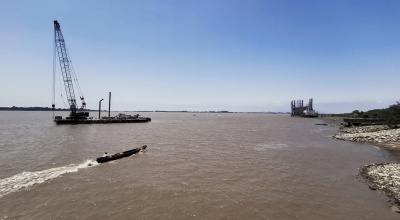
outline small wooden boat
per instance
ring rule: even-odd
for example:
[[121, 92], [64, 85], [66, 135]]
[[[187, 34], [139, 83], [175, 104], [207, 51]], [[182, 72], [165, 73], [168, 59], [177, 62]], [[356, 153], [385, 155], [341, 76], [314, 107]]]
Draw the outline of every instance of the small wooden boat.
[[329, 124], [323, 123], [318, 123], [314, 125], [324, 125], [325, 126]]
[[126, 157], [132, 156], [134, 154], [138, 153], [142, 150], [145, 150], [147, 147], [147, 145], [145, 145], [140, 148], [137, 148], [120, 153], [119, 153], [105, 157], [100, 157], [95, 160], [99, 163], [102, 163], [114, 160], [120, 159]]

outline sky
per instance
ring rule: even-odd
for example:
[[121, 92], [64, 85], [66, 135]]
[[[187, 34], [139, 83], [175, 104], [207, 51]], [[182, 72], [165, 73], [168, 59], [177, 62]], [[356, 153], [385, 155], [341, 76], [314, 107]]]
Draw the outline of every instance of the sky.
[[[58, 20], [82, 91], [89, 109], [98, 109], [98, 101], [104, 97], [103, 105], [108, 107], [108, 93], [112, 91], [112, 110], [136, 111], [140, 110], [235, 111], [255, 112], [266, 111], [290, 111], [290, 100], [304, 100], [305, 105], [310, 98], [314, 98], [314, 109], [324, 113], [337, 113], [384, 108], [400, 100], [400, 1], [340, 0], [311, 1], [307, 0], [209, 0], [187, 1], [161, 0], [131, 1], [77, 0], [0, 1], [0, 106], [10, 106], [27, 107], [31, 106], [52, 107], [54, 20]], [[65, 90], [58, 70], [56, 82], [56, 108], [65, 108], [61, 95], [65, 98]]]

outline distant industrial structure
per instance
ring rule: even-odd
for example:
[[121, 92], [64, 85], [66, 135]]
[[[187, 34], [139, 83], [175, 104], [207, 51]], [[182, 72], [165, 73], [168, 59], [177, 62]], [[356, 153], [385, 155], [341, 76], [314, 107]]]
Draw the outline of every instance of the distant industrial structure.
[[318, 112], [316, 112], [313, 108], [313, 98], [309, 99], [309, 103], [305, 106], [304, 105], [304, 101], [302, 100], [292, 100], [291, 103], [291, 115], [292, 117], [296, 116], [307, 117], [318, 117]]

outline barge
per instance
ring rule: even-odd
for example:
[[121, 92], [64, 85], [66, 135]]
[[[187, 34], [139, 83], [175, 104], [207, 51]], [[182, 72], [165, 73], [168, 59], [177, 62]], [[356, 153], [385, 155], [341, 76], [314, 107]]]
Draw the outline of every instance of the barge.
[[[62, 32], [61, 31], [60, 25], [56, 19], [54, 22], [54, 37], [53, 66], [53, 102], [52, 106], [53, 110], [53, 121], [57, 124], [97, 124], [120, 123], [140, 123], [149, 122], [152, 120], [147, 117], [143, 117], [138, 114], [133, 116], [122, 114], [121, 113], [114, 117], [110, 117], [111, 103], [111, 91], [109, 94], [109, 112], [108, 117], [101, 117], [101, 103], [104, 99], [99, 100], [99, 119], [94, 119], [93, 117], [89, 117], [89, 113], [86, 107], [86, 103], [71, 62]], [[63, 80], [66, 94], [70, 110], [69, 116], [64, 119], [60, 116], [54, 116], [55, 106], [55, 82], [57, 69], [56, 66], [56, 59], [58, 54], [59, 63], [60, 63], [61, 76]], [[78, 105], [77, 100], [75, 95], [74, 84], [78, 89], [79, 98], [82, 102], [81, 108]], [[64, 99], [61, 93], [65, 105]]]
[[299, 116], [304, 117], [313, 118], [318, 117], [318, 114], [315, 110], [311, 109], [308, 109], [304, 110], [302, 114]]
[[121, 114], [121, 113], [114, 117], [104, 117], [101, 119], [94, 119], [91, 117], [66, 117], [66, 119], [64, 119], [60, 116], [56, 116], [54, 120], [55, 124], [98, 124], [119, 123], [143, 123], [150, 122], [151, 118], [147, 117], [143, 117], [138, 114], [133, 116], [129, 115]]

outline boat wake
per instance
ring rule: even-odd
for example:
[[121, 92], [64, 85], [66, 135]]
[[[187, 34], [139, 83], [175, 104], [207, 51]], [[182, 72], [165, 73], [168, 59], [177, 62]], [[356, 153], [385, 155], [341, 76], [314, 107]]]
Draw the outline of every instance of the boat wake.
[[76, 172], [80, 169], [87, 168], [98, 165], [96, 161], [91, 160], [87, 160], [79, 165], [71, 164], [66, 166], [58, 167], [40, 171], [32, 172], [25, 172], [15, 175], [11, 177], [0, 180], [0, 198], [6, 195], [19, 190], [24, 187], [28, 187], [37, 184], [56, 178], [63, 174]]

